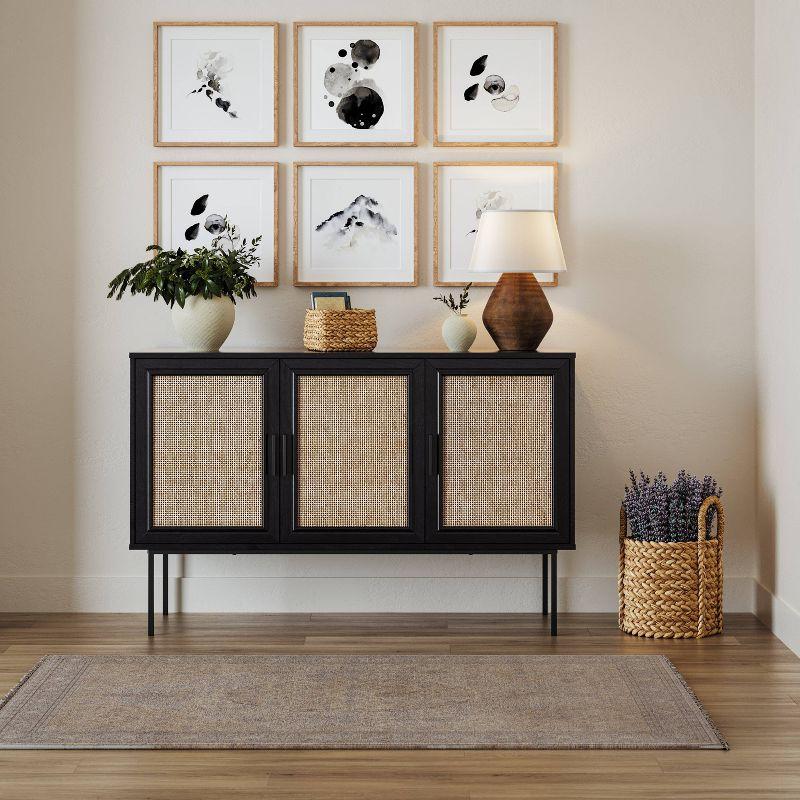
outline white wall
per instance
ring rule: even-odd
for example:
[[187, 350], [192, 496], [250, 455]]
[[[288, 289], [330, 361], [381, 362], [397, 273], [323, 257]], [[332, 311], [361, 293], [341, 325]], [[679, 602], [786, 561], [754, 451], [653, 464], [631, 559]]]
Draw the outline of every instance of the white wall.
[[0, 71], [8, 98], [0, 117], [0, 212], [3, 231], [0, 258], [0, 546], [0, 609], [23, 608], [37, 604], [20, 591], [48, 594], [47, 580], [27, 576], [76, 575], [74, 513], [80, 499], [75, 486], [76, 412], [74, 404], [74, 344], [77, 320], [75, 262], [76, 247], [74, 164], [75, 155], [74, 102], [74, 12], [68, 4], [3, 3], [0, 24]]
[[797, 415], [800, 404], [800, 319], [797, 310], [800, 287], [800, 113], [798, 106], [798, 76], [800, 72], [800, 5], [794, 0], [758, 0], [755, 14], [756, 136], [755, 172], [756, 180], [756, 285], [758, 408], [758, 614], [788, 644], [800, 654], [800, 483], [800, 422]]
[[[492, 6], [476, 0], [409, 0], [402, 4], [378, 0], [347, 6], [350, 17], [421, 21], [422, 145], [415, 150], [370, 149], [369, 158], [421, 161], [421, 287], [410, 289], [353, 289], [358, 304], [378, 309], [382, 349], [437, 349], [443, 310], [432, 301], [432, 161], [556, 159], [561, 163], [560, 227], [570, 269], [559, 288], [547, 291], [557, 317], [545, 349], [577, 351], [577, 551], [561, 558], [567, 610], [615, 609], [618, 505], [628, 466], [713, 472], [723, 485], [730, 524], [725, 556], [728, 609], [751, 609], [754, 542], [755, 385], [753, 343], [753, 10], [751, 1], [511, 0]], [[241, 306], [228, 348], [298, 348], [307, 291], [291, 288], [290, 161], [364, 158], [354, 149], [291, 148], [291, 20], [330, 19], [331, 6], [319, 0], [280, 3], [261, 0], [116, 2], [12, 3], [3, 48], [11, 80], [23, 82], [18, 115], [2, 114], [15, 139], [3, 148], [11, 246], [4, 249], [3, 347], [2, 563], [1, 609], [142, 610], [145, 554], [128, 552], [128, 351], [176, 346], [166, 309], [136, 298], [114, 304], [104, 299], [107, 279], [140, 256], [151, 235], [152, 160], [274, 159], [281, 162], [281, 286]], [[185, 609], [530, 611], [538, 606], [539, 558], [446, 556], [238, 557], [194, 556], [183, 559], [182, 601]], [[281, 27], [281, 146], [275, 149], [156, 149], [151, 146], [151, 24], [154, 19], [278, 19]], [[494, 12], [501, 19], [559, 20], [562, 145], [554, 150], [432, 148], [431, 22], [436, 19], [486, 19]], [[475, 291], [476, 317], [489, 291]], [[476, 347], [492, 347], [483, 331]]]

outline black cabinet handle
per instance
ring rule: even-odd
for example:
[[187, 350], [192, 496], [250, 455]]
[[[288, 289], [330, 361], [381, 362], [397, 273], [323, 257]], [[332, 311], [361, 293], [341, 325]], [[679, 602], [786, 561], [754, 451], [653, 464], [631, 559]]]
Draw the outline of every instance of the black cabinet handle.
[[289, 434], [281, 434], [281, 476], [286, 477], [292, 474], [292, 455], [291, 448], [292, 436]]
[[428, 473], [431, 476], [438, 475], [439, 471], [439, 464], [438, 443], [439, 437], [435, 434], [430, 434], [427, 438]]
[[270, 434], [268, 437], [267, 464], [267, 471], [269, 476], [273, 477], [277, 477], [278, 473], [277, 434]]

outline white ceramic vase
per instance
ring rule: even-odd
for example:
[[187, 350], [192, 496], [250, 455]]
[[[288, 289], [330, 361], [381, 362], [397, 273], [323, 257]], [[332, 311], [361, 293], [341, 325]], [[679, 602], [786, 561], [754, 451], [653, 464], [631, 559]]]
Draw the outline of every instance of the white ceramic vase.
[[477, 333], [477, 328], [476, 323], [465, 314], [451, 314], [445, 321], [442, 326], [442, 336], [448, 348], [451, 352], [467, 352], [475, 340]]
[[214, 297], [206, 299], [201, 296], [191, 296], [186, 298], [184, 309], [176, 303], [173, 307], [171, 313], [173, 325], [188, 350], [200, 352], [217, 352], [229, 335], [235, 320], [235, 304], [227, 297]]

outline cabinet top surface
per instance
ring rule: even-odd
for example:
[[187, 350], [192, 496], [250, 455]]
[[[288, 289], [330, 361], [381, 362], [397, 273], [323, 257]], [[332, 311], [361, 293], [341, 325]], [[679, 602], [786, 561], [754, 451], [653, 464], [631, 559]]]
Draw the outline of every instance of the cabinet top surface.
[[437, 359], [452, 358], [458, 359], [485, 358], [514, 358], [574, 359], [577, 354], [570, 352], [504, 351], [452, 352], [446, 351], [417, 351], [413, 352], [376, 350], [367, 352], [361, 351], [337, 351], [333, 352], [297, 351], [275, 351], [246, 350], [221, 352], [165, 351], [131, 352], [129, 358], [180, 359], [200, 358], [204, 359], [227, 358], [301, 358], [329, 359], [350, 358], [433, 358]]

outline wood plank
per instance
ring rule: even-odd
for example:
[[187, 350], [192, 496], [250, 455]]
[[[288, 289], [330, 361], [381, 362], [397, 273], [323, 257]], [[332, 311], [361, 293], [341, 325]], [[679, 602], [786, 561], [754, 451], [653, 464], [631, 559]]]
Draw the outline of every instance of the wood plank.
[[49, 653], [253, 653], [398, 652], [612, 654], [667, 654], [681, 670], [733, 748], [728, 752], [700, 751], [0, 751], [0, 800], [81, 800], [119, 798], [166, 800], [284, 798], [364, 800], [422, 797], [433, 800], [517, 800], [537, 797], [612, 800], [620, 798], [800, 798], [800, 660], [750, 615], [727, 615], [724, 635], [698, 641], [651, 641], [620, 634], [613, 614], [561, 614], [560, 636], [550, 639], [547, 619], [538, 614], [283, 614], [275, 615], [211, 614], [156, 616], [156, 638], [148, 639], [142, 614], [0, 614], [0, 693], [7, 692], [40, 657]]

